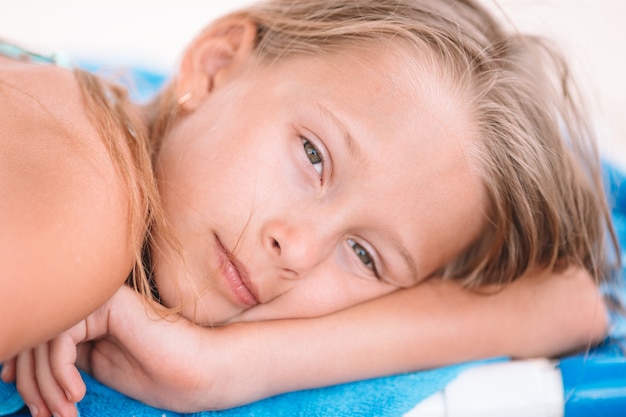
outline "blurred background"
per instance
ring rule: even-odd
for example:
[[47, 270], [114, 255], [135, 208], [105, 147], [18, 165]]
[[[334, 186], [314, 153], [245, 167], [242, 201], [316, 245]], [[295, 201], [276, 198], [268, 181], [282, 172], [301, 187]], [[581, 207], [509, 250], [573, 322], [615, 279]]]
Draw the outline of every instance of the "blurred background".
[[[85, 62], [106, 63], [108, 67], [125, 68], [144, 68], [167, 74], [173, 70], [184, 47], [204, 25], [224, 13], [249, 4], [252, 0], [230, 0], [226, 1], [192, 0], [153, 1], [141, 0], [54, 0], [0, 0], [0, 37], [43, 52], [61, 51], [73, 59]], [[601, 148], [605, 156], [626, 168], [626, 116], [621, 114], [626, 108], [626, 25], [622, 22], [626, 15], [626, 0], [502, 0], [498, 1], [486, 0], [488, 4], [505, 12], [516, 26], [523, 30], [548, 36], [561, 44], [569, 56], [580, 83], [589, 98], [601, 139]]]

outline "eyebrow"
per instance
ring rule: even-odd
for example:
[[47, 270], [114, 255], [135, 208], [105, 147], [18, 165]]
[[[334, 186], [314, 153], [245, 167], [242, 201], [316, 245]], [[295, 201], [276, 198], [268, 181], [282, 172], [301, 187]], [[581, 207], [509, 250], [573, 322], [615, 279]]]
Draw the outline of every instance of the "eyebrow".
[[358, 143], [343, 123], [327, 108], [320, 104], [318, 102], [316, 106], [320, 113], [327, 121], [331, 123], [336, 130], [338, 130], [343, 141], [351, 156], [355, 159], [366, 160], [365, 154], [362, 150]]

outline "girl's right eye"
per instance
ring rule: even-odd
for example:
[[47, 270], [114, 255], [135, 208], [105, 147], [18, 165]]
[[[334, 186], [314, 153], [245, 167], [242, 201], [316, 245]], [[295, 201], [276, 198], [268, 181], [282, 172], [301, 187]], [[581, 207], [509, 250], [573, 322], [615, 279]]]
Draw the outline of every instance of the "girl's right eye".
[[302, 139], [303, 146], [308, 159], [321, 178], [323, 171], [323, 163], [324, 163], [322, 154], [316, 146], [312, 142], [305, 138]]

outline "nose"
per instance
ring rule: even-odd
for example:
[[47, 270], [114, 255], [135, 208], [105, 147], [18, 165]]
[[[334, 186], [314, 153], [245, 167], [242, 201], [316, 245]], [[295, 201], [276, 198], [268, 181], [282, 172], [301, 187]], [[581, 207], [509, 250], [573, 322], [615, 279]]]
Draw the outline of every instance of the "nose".
[[321, 262], [323, 255], [323, 248], [324, 244], [323, 239], [320, 235], [319, 229], [312, 225], [308, 226], [302, 225], [294, 226], [285, 221], [280, 220], [268, 221], [264, 226], [262, 234], [263, 246], [267, 250], [274, 261], [286, 272], [286, 276], [293, 278], [298, 278], [305, 272], [311, 269]]

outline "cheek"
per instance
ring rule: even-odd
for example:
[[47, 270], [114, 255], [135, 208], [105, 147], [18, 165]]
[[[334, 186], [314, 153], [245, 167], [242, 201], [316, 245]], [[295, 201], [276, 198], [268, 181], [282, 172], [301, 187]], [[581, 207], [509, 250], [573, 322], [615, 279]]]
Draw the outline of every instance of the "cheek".
[[318, 317], [336, 312], [395, 291], [397, 287], [387, 284], [346, 275], [341, 272], [328, 272], [321, 275], [308, 277], [297, 281], [291, 290], [269, 303], [252, 308], [240, 316], [240, 321], [251, 321], [296, 318]]
[[193, 136], [190, 130], [181, 134], [189, 133], [188, 138], [177, 138], [162, 149], [157, 162], [159, 183], [168, 214], [175, 217], [182, 211], [190, 210], [203, 213], [213, 206], [212, 201], [230, 200], [233, 205], [237, 204], [238, 200], [231, 200], [239, 195], [246, 194], [246, 188], [249, 183], [249, 178], [254, 178], [254, 165], [241, 156], [245, 147], [240, 141], [226, 135], [218, 136], [219, 131], [211, 135]]

